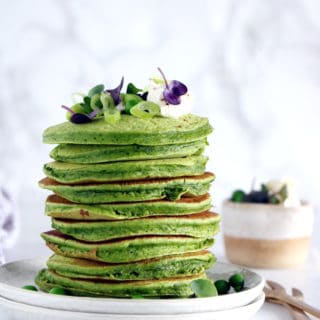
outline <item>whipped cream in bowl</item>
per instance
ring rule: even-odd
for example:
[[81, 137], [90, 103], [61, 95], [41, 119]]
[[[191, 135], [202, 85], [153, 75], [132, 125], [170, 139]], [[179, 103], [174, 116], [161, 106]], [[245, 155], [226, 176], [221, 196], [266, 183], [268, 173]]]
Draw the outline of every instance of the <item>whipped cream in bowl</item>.
[[159, 105], [161, 111], [161, 115], [165, 117], [172, 117], [177, 118], [183, 115], [191, 113], [192, 111], [193, 102], [192, 95], [188, 92], [185, 94], [180, 96], [180, 103], [175, 105], [168, 103], [165, 99], [163, 94], [166, 87], [165, 82], [160, 79], [151, 78], [148, 85], [145, 89], [148, 93], [147, 97], [147, 101], [153, 102]]

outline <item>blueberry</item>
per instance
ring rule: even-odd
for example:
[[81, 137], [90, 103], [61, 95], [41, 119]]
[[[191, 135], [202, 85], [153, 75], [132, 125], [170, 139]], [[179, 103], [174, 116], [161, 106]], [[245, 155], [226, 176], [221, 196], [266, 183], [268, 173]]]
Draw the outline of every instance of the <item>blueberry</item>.
[[269, 203], [269, 196], [267, 191], [252, 191], [248, 194], [248, 198], [249, 202], [256, 203]]

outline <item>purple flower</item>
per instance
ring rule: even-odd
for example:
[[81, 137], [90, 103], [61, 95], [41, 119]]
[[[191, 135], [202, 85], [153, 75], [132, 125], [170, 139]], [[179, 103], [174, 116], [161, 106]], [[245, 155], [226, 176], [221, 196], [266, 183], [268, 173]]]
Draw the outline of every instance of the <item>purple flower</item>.
[[60, 106], [65, 109], [72, 114], [71, 115], [70, 121], [75, 124], [82, 124], [87, 123], [92, 121], [94, 117], [98, 114], [100, 110], [98, 108], [88, 114], [80, 113], [76, 113], [70, 108], [64, 105]]
[[164, 74], [160, 68], [158, 68], [158, 69], [164, 80], [165, 84], [165, 88], [163, 92], [163, 96], [166, 102], [173, 105], [177, 105], [181, 103], [181, 96], [187, 93], [188, 90], [186, 85], [181, 82], [176, 80], [172, 80], [169, 84]]
[[104, 91], [110, 93], [114, 101], [115, 106], [117, 106], [120, 102], [121, 101], [120, 97], [120, 93], [124, 83], [124, 77], [122, 77], [120, 84], [116, 88], [112, 89], [108, 89]]

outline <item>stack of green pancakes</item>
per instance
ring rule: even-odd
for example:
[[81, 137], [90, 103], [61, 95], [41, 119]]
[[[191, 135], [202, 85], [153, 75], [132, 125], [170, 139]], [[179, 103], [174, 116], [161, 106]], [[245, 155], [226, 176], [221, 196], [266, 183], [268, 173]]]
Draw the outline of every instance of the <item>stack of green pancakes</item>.
[[123, 115], [118, 123], [110, 124], [102, 119], [79, 125], [68, 122], [48, 128], [43, 135], [44, 143], [57, 144], [50, 154], [54, 161], [44, 165], [45, 178], [40, 181], [40, 186], [53, 192], [46, 200], [45, 212], [52, 220], [53, 230], [42, 233], [42, 237], [54, 254], [47, 262], [47, 269], [41, 270], [37, 276], [36, 283], [44, 292], [56, 287], [64, 289], [71, 295], [106, 297], [187, 297], [192, 295], [191, 282], [206, 277], [205, 271], [215, 263], [215, 256], [208, 250], [214, 243], [213, 237], [219, 230], [219, 216], [211, 211], [211, 198], [208, 192], [215, 175], [204, 170], [208, 159], [203, 155], [207, 137], [212, 129], [206, 118], [189, 114], [176, 118], [156, 117], [148, 119], [142, 119], [129, 115]]

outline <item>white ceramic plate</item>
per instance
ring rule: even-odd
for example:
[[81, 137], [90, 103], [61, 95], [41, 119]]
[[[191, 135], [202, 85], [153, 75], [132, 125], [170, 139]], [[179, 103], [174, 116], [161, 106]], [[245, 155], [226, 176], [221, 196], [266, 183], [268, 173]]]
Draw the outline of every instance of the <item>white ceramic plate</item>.
[[264, 280], [260, 275], [247, 269], [233, 265], [221, 263], [217, 263], [207, 273], [211, 279], [228, 279], [229, 276], [237, 272], [243, 272], [245, 279], [246, 290], [236, 293], [207, 298], [179, 299], [127, 299], [105, 298], [92, 298], [68, 296], [53, 295], [41, 292], [35, 292], [21, 289], [22, 286], [34, 283], [34, 279], [38, 271], [45, 267], [46, 258], [41, 259], [25, 260], [15, 262], [4, 265], [0, 267], [0, 296], [13, 301], [30, 305], [68, 311], [87, 312], [114, 314], [181, 314], [205, 312], [210, 312], [229, 309], [247, 305], [260, 296], [263, 290]]
[[156, 314], [149, 315], [133, 314], [112, 314], [90, 313], [67, 311], [38, 307], [16, 302], [0, 297], [0, 314], [1, 320], [83, 320], [145, 320], [194, 320], [195, 318], [198, 320], [231, 320], [229, 319], [246, 320], [252, 318], [261, 307], [264, 301], [264, 294], [262, 291], [261, 295], [248, 305], [232, 309], [212, 312], [181, 314], [164, 314], [160, 315]]

